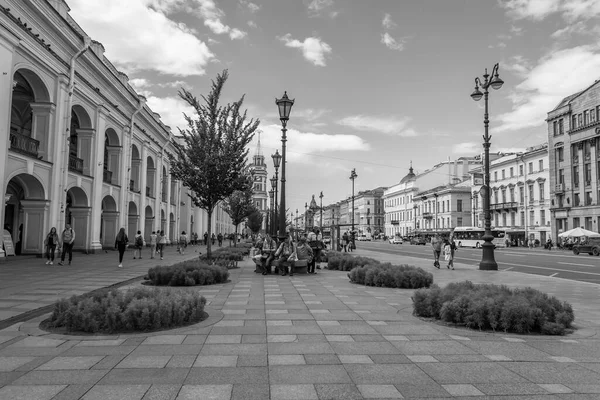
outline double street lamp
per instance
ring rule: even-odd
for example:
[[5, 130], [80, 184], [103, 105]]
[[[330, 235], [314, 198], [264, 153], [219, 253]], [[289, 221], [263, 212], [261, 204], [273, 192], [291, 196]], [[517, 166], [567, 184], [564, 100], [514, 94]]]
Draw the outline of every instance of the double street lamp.
[[286, 166], [286, 142], [287, 122], [288, 122], [291, 109], [294, 103], [294, 100], [290, 100], [285, 91], [283, 97], [280, 99], [276, 99], [276, 103], [278, 107], [282, 129], [282, 144], [281, 167], [282, 171], [281, 182], [281, 199], [279, 205], [280, 209], [279, 228], [279, 235], [282, 239], [285, 237], [286, 227], [286, 213], [285, 190], [285, 184], [286, 180], [285, 176]]
[[[484, 113], [484, 141], [483, 145], [484, 149], [484, 184], [481, 190], [484, 192], [483, 201], [484, 223], [484, 232], [482, 250], [482, 258], [479, 267], [480, 270], [498, 270], [498, 266], [494, 257], [494, 251], [493, 236], [491, 230], [490, 195], [490, 167], [489, 152], [491, 136], [488, 131], [489, 125], [488, 104], [489, 86], [496, 90], [501, 88], [504, 82], [500, 78], [498, 73], [499, 65], [497, 62], [493, 67], [491, 75], [487, 73], [487, 67], [485, 70], [483, 82], [477, 76], [475, 79], [475, 89], [471, 96], [473, 100], [478, 101], [483, 97], [485, 102]], [[483, 94], [479, 89], [479, 85], [484, 90]]]
[[352, 182], [352, 200], [351, 221], [351, 236], [353, 244], [354, 244], [355, 237], [354, 230], [354, 182], [358, 175], [356, 173], [354, 168], [351, 172], [351, 174], [349, 178]]

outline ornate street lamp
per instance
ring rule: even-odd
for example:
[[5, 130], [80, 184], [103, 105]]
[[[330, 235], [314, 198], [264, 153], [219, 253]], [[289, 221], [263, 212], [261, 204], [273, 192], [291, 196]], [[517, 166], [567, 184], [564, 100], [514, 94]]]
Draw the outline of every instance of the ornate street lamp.
[[[479, 267], [480, 270], [498, 270], [498, 266], [494, 257], [494, 251], [493, 236], [491, 230], [490, 195], [490, 170], [489, 150], [491, 137], [488, 132], [489, 124], [488, 104], [489, 86], [496, 90], [501, 88], [504, 82], [500, 79], [498, 73], [499, 65], [498, 63], [493, 66], [491, 75], [487, 73], [487, 67], [485, 70], [483, 83], [477, 76], [475, 79], [475, 89], [471, 96], [473, 100], [478, 101], [483, 97], [485, 102], [484, 113], [484, 141], [483, 145], [484, 149], [484, 184], [481, 189], [484, 193], [483, 200], [484, 224], [484, 232], [482, 250], [482, 258]], [[479, 89], [479, 85], [484, 90], [483, 94]], [[487, 79], [492, 75], [492, 79]]]
[[282, 170], [281, 183], [281, 199], [279, 204], [280, 210], [279, 235], [283, 238], [285, 234], [285, 217], [286, 213], [285, 190], [285, 184], [286, 180], [285, 176], [286, 164], [286, 141], [287, 123], [289, 119], [290, 112], [295, 100], [290, 100], [285, 91], [283, 97], [280, 99], [276, 99], [276, 103], [278, 107], [282, 129], [282, 147], [281, 166]]
[[304, 222], [304, 228], [305, 232], [308, 227], [308, 215], [307, 213], [308, 205], [305, 201], [305, 205]]
[[274, 204], [273, 211], [274, 209], [273, 225], [272, 234], [276, 234], [277, 228], [278, 230], [277, 222], [278, 218], [277, 211], [277, 177], [275, 176], [270, 179], [271, 185], [272, 190], [274, 194]]
[[357, 177], [357, 175], [354, 168], [351, 172], [349, 179], [352, 180], [352, 200], [351, 221], [351, 236], [353, 244], [354, 245], [355, 245], [354, 240], [355, 240], [354, 227], [354, 182]]
[[[272, 189], [267, 193], [269, 193], [270, 203], [270, 210], [269, 214], [271, 215], [270, 220], [269, 229], [269, 233], [272, 237], [273, 233], [275, 224], [275, 220], [276, 212], [274, 206], [274, 190]], [[271, 178], [271, 182], [273, 182], [273, 178]]]
[[[275, 204], [274, 212], [275, 214], [273, 219], [274, 221], [273, 230], [273, 234], [276, 235], [278, 230], [278, 224], [279, 216], [277, 211], [278, 209], [278, 184], [277, 186], [278, 178], [278, 172], [282, 157], [276, 149], [276, 153], [272, 155], [273, 162], [275, 170], [275, 174], [274, 181], [271, 177], [271, 184], [274, 191], [274, 206]], [[284, 223], [285, 226], [285, 220]]]
[[323, 214], [322, 199], [324, 196], [322, 191], [321, 191], [319, 196], [320, 200], [320, 229], [321, 235], [323, 234], [322, 229]]
[[295, 223], [295, 227], [296, 233], [295, 231], [296, 241], [298, 238], [298, 209], [296, 209]]

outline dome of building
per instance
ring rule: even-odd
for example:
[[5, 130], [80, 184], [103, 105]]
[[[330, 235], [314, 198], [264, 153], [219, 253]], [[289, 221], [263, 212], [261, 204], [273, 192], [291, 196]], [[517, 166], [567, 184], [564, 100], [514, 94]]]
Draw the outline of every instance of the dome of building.
[[412, 163], [411, 161], [411, 165], [409, 169], [409, 173], [405, 176], [404, 176], [400, 182], [401, 183], [403, 183], [416, 180], [416, 176], [413, 171]]

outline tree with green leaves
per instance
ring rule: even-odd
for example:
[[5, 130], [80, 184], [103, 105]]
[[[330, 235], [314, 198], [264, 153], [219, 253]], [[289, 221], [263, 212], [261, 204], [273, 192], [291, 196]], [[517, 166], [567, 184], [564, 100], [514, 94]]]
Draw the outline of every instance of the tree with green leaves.
[[248, 219], [248, 227], [251, 231], [253, 234], [257, 234], [260, 230], [262, 227], [263, 220], [264, 216], [263, 215], [258, 209], [254, 208], [254, 210], [249, 214]]
[[[211, 93], [199, 100], [190, 92], [183, 88], [178, 93], [181, 98], [195, 110], [195, 116], [184, 115], [187, 125], [187, 129], [178, 129], [182, 137], [180, 141], [174, 141], [175, 155], [169, 155], [172, 176], [189, 188], [189, 196], [194, 204], [207, 212], [208, 222], [208, 238], [212, 235], [211, 224], [214, 208], [237, 190], [245, 191], [252, 183], [247, 170], [248, 147], [260, 122], [258, 119], [247, 119], [247, 111], [241, 111], [244, 99], [244, 95], [238, 101], [221, 105], [219, 103], [223, 88], [229, 73], [225, 70], [212, 81]], [[207, 257], [211, 258], [211, 245], [210, 240], [207, 244]]]
[[[235, 227], [235, 237], [237, 237], [238, 231], [238, 225], [244, 221], [255, 209], [252, 198], [253, 191], [252, 190], [252, 186], [249, 186], [247, 190], [235, 190], [224, 202], [224, 210], [230, 217]], [[234, 245], [237, 246], [237, 240]]]

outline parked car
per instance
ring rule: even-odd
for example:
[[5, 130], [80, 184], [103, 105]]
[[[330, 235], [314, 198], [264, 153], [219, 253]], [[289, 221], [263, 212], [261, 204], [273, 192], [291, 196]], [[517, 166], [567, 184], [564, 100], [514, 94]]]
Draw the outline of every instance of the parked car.
[[423, 237], [413, 237], [412, 239], [411, 237], [410, 244], [413, 245], [425, 245], [427, 244], [427, 240]]
[[390, 238], [389, 241], [390, 244], [403, 244], [403, 242], [402, 238], [398, 237], [392, 237], [394, 238]]
[[361, 235], [356, 239], [359, 241], [371, 241], [371, 238], [365, 235]]
[[583, 244], [579, 244], [573, 245], [572, 250], [575, 255], [582, 253], [588, 253], [589, 255], [600, 256], [600, 238], [590, 238]]

